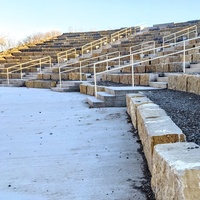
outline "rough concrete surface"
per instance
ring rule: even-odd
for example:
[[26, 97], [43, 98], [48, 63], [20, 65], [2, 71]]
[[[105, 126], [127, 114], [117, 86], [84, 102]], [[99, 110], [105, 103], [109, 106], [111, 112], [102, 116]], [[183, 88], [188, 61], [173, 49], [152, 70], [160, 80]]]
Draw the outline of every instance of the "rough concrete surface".
[[107, 108], [89, 109], [89, 106], [85, 103], [86, 95], [78, 93], [57, 93], [45, 89], [11, 88], [1, 88], [0, 89], [0, 119], [1, 126], [0, 143], [0, 200], [64, 200], [68, 199], [83, 200], [95, 200], [93, 199], [106, 200], [143, 200], [148, 199], [141, 190], [142, 183], [146, 180], [142, 170], [143, 161], [142, 157], [138, 152], [139, 145], [131, 133], [132, 125], [127, 122], [126, 108]]

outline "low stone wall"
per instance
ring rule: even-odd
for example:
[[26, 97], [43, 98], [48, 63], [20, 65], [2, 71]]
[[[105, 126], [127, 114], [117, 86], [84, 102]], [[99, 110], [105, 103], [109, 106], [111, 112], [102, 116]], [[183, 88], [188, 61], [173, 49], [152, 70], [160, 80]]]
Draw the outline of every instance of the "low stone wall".
[[[89, 95], [94, 96], [95, 94], [95, 89], [94, 85], [93, 85], [89, 83], [83, 83], [85, 84], [80, 84], [79, 88], [80, 86], [80, 93]], [[97, 91], [100, 92], [100, 91], [103, 92], [105, 91], [105, 87], [103, 86], [97, 86]]]
[[[142, 94], [126, 94], [127, 111], [135, 128], [138, 129], [138, 133], [141, 141], [149, 169], [152, 175], [152, 188], [156, 196], [156, 199], [162, 200], [169, 199], [188, 199], [195, 200], [200, 194], [199, 186], [200, 178], [200, 150], [199, 146], [193, 143], [187, 143], [185, 136], [177, 125], [167, 115], [165, 111]], [[190, 157], [188, 164], [186, 157]], [[178, 151], [175, 151], [176, 147]], [[197, 149], [194, 152], [193, 149]], [[191, 196], [187, 195], [191, 193]], [[185, 149], [182, 153], [181, 151]]]
[[[59, 80], [59, 74], [57, 73], [46, 73], [44, 74], [42, 73], [37, 75], [37, 79], [42, 80], [52, 80], [56, 81]], [[61, 76], [62, 80], [80, 80], [80, 73], [76, 72], [78, 73], [62, 73]], [[82, 74], [82, 80], [86, 80], [86, 75], [84, 74]]]
[[[110, 81], [116, 83], [127, 84], [132, 85], [132, 75], [130, 74], [103, 74], [102, 77], [102, 81]], [[149, 82], [150, 76], [151, 75], [147, 74], [143, 73], [145, 74], [134, 74], [134, 84], [137, 85], [145, 86], [149, 86]]]
[[200, 95], [200, 75], [192, 75], [184, 74], [181, 74], [177, 75], [170, 75], [168, 78], [168, 89], [177, 90], [187, 92], [193, 93], [199, 95]]
[[56, 87], [56, 81], [51, 81], [37, 80], [29, 80], [31, 81], [26, 81], [25, 84], [26, 87], [31, 88], [46, 88], [50, 89], [52, 87]]

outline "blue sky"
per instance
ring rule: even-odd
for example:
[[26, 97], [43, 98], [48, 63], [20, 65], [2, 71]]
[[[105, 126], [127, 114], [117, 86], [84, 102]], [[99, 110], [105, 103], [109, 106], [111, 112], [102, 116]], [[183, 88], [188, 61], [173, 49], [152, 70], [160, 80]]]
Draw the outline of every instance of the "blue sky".
[[149, 0], [75, 0], [0, 0], [1, 15], [0, 20], [0, 34], [2, 34], [20, 39], [37, 32], [47, 32], [53, 30], [57, 30], [63, 32], [79, 31], [102, 30], [133, 26], [146, 23], [146, 26], [151, 26], [154, 24], [172, 22], [180, 22], [198, 19], [200, 19], [200, 0]]

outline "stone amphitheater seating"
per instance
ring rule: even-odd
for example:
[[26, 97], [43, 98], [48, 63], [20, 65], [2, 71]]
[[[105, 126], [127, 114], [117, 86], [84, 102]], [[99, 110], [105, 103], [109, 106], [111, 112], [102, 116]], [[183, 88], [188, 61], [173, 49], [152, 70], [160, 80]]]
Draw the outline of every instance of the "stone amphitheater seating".
[[[52, 63], [57, 63], [57, 53], [66, 51], [72, 48], [77, 48], [77, 54], [81, 54], [80, 48], [81, 46], [100, 38], [104, 36], [110, 37], [111, 34], [119, 30], [100, 31], [69, 33], [65, 33], [53, 39], [36, 44], [21, 47], [6, 55], [0, 55], [0, 65], [3, 67], [8, 67], [46, 56], [51, 56], [52, 60]], [[195, 22], [183, 23], [175, 24], [173, 23], [161, 25], [156, 25], [149, 28], [141, 34], [140, 34], [123, 39], [120, 42], [116, 41], [111, 44], [109, 48], [103, 48], [101, 52], [96, 53], [91, 56], [99, 56], [118, 51], [120, 51], [121, 55], [129, 54], [131, 46], [138, 45], [146, 41], [155, 41], [155, 46], [157, 47], [162, 46], [162, 37], [172, 33], [174, 33], [195, 24], [200, 25], [199, 21]], [[165, 59], [161, 59], [149, 61], [146, 58], [142, 58], [136, 55], [133, 60], [147, 60], [146, 62], [135, 67], [135, 85], [144, 85], [146, 86], [158, 80], [159, 73], [164, 73], [165, 77], [169, 73], [182, 72], [182, 55], [175, 55]], [[102, 77], [102, 81], [111, 81], [117, 83], [132, 84], [130, 79], [131, 67], [126, 67], [115, 73], [107, 74]], [[44, 71], [36, 77], [41, 80], [41, 77], [45, 77], [45, 81], [49, 77], [54, 77], [52, 80], [59, 80], [55, 78], [58, 77], [58, 69], [53, 67], [52, 71]], [[186, 65], [190, 66], [190, 63], [194, 63], [199, 61], [199, 55], [197, 54], [200, 50], [196, 50], [193, 52], [188, 52], [186, 55]], [[91, 66], [83, 69], [82, 73], [93, 74], [94, 70]], [[103, 63], [97, 66], [97, 72], [104, 71], [107, 66]], [[187, 48], [197, 45], [200, 41], [193, 41], [187, 45]], [[165, 52], [156, 52], [160, 55], [164, 55], [170, 52], [170, 50], [166, 50]], [[109, 67], [117, 65], [116, 61], [108, 63]], [[36, 67], [25, 72], [37, 72]], [[183, 46], [176, 46], [174, 50], [181, 50]], [[63, 75], [62, 73], [63, 80], [70, 77], [69, 75]], [[122, 62], [131, 61], [125, 58], [120, 61]], [[69, 59], [73, 59], [75, 55], [69, 55]], [[69, 67], [79, 67], [76, 64]], [[165, 82], [168, 78], [164, 78]], [[17, 76], [10, 76], [11, 78]], [[77, 73], [79, 71], [73, 71]]]
[[[199, 184], [200, 171], [199, 160], [200, 147], [193, 143], [187, 143], [185, 136], [182, 132], [172, 121], [163, 110], [141, 94], [135, 93], [133, 87], [124, 89], [122, 96], [120, 88], [111, 88], [98, 85], [97, 90], [99, 99], [93, 97], [88, 99], [93, 107], [112, 106], [127, 106], [127, 112], [130, 116], [134, 127], [138, 129], [139, 134], [150, 171], [152, 175], [152, 187], [157, 199], [166, 199], [170, 196], [174, 199], [198, 199], [200, 195]], [[79, 73], [79, 69], [61, 74], [62, 84], [59, 81], [59, 69], [56, 63], [58, 62], [56, 54], [74, 48], [81, 54], [80, 47], [104, 36], [109, 36], [117, 30], [81, 33], [65, 33], [58, 37], [42, 43], [25, 46], [0, 56], [0, 65], [5, 68], [10, 66], [46, 56], [52, 56], [52, 61], [55, 65], [50, 70], [46, 63], [42, 67], [42, 72], [38, 73], [38, 65], [24, 71], [24, 76], [33, 74], [34, 78], [24, 78], [25, 80], [20, 82], [19, 86], [42, 88], [52, 88], [53, 91], [65, 92], [76, 91], [93, 96], [95, 95], [95, 88], [88, 75], [94, 73], [93, 63], [104, 59], [95, 57], [105, 55], [112, 52], [120, 51], [122, 56], [129, 54], [131, 46], [138, 45], [146, 41], [155, 41], [156, 47], [162, 47], [163, 36], [174, 33], [195, 24], [200, 28], [200, 20], [175, 24], [173, 23], [156, 25], [139, 34], [110, 43], [108, 47], [104, 48], [99, 52], [95, 52], [91, 57], [96, 58], [88, 62], [86, 67], [82, 69], [82, 74]], [[134, 60], [143, 62], [134, 67], [134, 84], [140, 86], [150, 86], [153, 91], [155, 87], [166, 88], [168, 84], [169, 89], [194, 93], [200, 95], [200, 76], [193, 73], [200, 73], [199, 67], [200, 57], [200, 53], [199, 49], [193, 49], [186, 52], [185, 58], [186, 66], [186, 74], [183, 74], [183, 54], [153, 60], [149, 60], [149, 56], [152, 52], [146, 52], [147, 56], [135, 55]], [[102, 81], [128, 85], [132, 85], [132, 68], [128, 66], [116, 72], [105, 73], [100, 77]], [[110, 61], [106, 63], [97, 64], [96, 73], [101, 72], [118, 65], [118, 61]], [[163, 51], [155, 52], [161, 56], [178, 51], [183, 50], [183, 46], [174, 46]], [[73, 70], [81, 65], [75, 62], [71, 64], [64, 62], [64, 68], [60, 68], [61, 72], [66, 69]], [[200, 45], [200, 39], [186, 43], [186, 48], [192, 48]], [[21, 79], [21, 74], [17, 72], [9, 75], [9, 79]], [[130, 62], [130, 56], [121, 60], [121, 65], [125, 62]], [[5, 74], [0, 76], [0, 83], [4, 83], [2, 80], [7, 78]], [[181, 165], [175, 165], [178, 157]], [[187, 165], [188, 159], [193, 165]], [[83, 57], [78, 60], [86, 60]], [[73, 59], [73, 55], [69, 58]], [[68, 80], [76, 80], [73, 82]], [[122, 98], [126, 95], [126, 99]], [[57, 83], [60, 86], [56, 87]], [[116, 100], [113, 103], [112, 99]]]

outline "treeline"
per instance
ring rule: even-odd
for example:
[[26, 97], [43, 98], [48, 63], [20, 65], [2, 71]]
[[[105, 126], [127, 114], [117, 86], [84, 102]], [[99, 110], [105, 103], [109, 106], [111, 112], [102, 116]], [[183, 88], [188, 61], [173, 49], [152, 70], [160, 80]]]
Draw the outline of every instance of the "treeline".
[[33, 44], [45, 41], [52, 38], [52, 37], [57, 36], [62, 34], [60, 33], [62, 32], [53, 30], [45, 33], [40, 33], [40, 32], [29, 35], [20, 41], [16, 41], [2, 34], [0, 34], [0, 51], [4, 51], [18, 46], [24, 45]]

